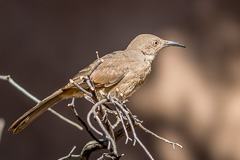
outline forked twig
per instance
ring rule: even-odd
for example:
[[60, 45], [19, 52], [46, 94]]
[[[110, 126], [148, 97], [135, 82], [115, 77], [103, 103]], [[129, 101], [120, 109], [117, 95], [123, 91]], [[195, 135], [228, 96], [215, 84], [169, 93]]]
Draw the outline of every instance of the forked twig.
[[116, 108], [116, 109], [118, 113], [118, 118], [119, 116], [123, 127], [123, 129], [125, 133], [126, 139], [125, 144], [129, 143], [128, 142], [128, 140], [132, 141], [132, 140], [129, 136], [125, 125], [122, 117], [123, 117], [121, 110], [120, 112], [118, 108]]
[[78, 158], [81, 156], [79, 155], [73, 155], [74, 150], [76, 149], [76, 146], [74, 146], [71, 151], [70, 151], [68, 155], [58, 159], [59, 160], [64, 160], [70, 158]]

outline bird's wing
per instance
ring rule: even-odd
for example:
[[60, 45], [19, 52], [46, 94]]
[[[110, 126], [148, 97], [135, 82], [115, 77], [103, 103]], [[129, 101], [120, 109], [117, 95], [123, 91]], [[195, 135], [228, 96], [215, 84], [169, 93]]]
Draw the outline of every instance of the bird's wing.
[[[126, 74], [126, 65], [121, 65], [124, 60], [125, 59], [121, 57], [123, 56], [115, 56], [115, 54], [119, 54], [121, 52], [116, 52], [105, 55], [106, 56], [102, 57], [103, 61], [93, 72], [90, 77], [96, 87], [110, 87], [116, 84], [123, 79], [125, 74]], [[81, 82], [83, 80], [79, 77], [85, 76], [91, 69], [91, 68], [95, 66], [97, 62], [97, 60], [95, 61], [87, 67], [78, 72], [74, 77], [73, 80], [77, 83]], [[88, 87], [85, 83], [81, 85], [84, 88], [88, 88]], [[65, 87], [67, 88], [71, 88], [72, 85], [69, 84]]]
[[109, 54], [103, 57], [103, 61], [92, 74], [90, 77], [94, 83], [96, 87], [102, 87], [102, 86], [106, 87], [110, 87], [116, 84], [121, 81], [126, 73], [126, 66], [120, 64], [123, 64], [124, 58], [121, 57], [123, 56], [116, 56], [114, 55], [119, 53], [111, 53], [113, 54]]

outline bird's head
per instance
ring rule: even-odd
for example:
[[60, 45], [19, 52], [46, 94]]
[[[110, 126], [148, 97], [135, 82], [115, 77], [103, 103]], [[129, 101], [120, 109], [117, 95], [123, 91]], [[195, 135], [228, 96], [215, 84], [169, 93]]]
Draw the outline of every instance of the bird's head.
[[135, 49], [139, 50], [149, 57], [149, 58], [153, 60], [155, 57], [157, 52], [161, 49], [165, 47], [174, 46], [182, 47], [185, 48], [185, 45], [181, 44], [182, 43], [172, 41], [164, 40], [154, 35], [148, 34], [141, 34], [131, 41], [132, 42], [128, 45], [127, 49]]

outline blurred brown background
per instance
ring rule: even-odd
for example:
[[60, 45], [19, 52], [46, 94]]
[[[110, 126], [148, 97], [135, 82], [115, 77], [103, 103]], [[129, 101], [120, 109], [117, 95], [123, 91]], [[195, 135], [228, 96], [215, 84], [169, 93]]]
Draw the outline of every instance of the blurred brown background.
[[[144, 87], [132, 96], [128, 105], [134, 114], [144, 121], [144, 125], [158, 134], [168, 139], [183, 144], [183, 149], [172, 150], [172, 146], [145, 133], [138, 129], [138, 134], [155, 159], [174, 160], [240, 160], [240, 1], [234, 0], [193, 0], [143, 1], [135, 0], [131, 1], [125, 0], [118, 1], [108, 0], [95, 1], [71, 0], [51, 0], [47, 1], [33, 0], [0, 0], [0, 74], [10, 74], [13, 79], [34, 95], [41, 99], [67, 83], [70, 78], [81, 69], [96, 59], [95, 51], [98, 50], [101, 56], [112, 51], [124, 49], [135, 36], [142, 33], [152, 33], [165, 39], [178, 41], [186, 45], [188, 49], [176, 48], [168, 48], [161, 51], [154, 62], [152, 75]], [[0, 118], [4, 118], [6, 123], [0, 144], [0, 159], [40, 159], [56, 159], [68, 154], [73, 146], [77, 146], [75, 153], [79, 153], [84, 145], [90, 138], [85, 131], [80, 132], [54, 116], [48, 112], [43, 115], [21, 133], [16, 136], [6, 130], [17, 118], [34, 105], [34, 102], [27, 98], [5, 81], [0, 81]], [[125, 153], [124, 159], [149, 159], [139, 146], [133, 147], [131, 143], [125, 145], [123, 138], [118, 144], [119, 153]], [[82, 118], [86, 120], [86, 114], [92, 105], [84, 100], [77, 100], [77, 106]], [[69, 100], [56, 105], [55, 109], [75, 121], [74, 115], [66, 106]], [[97, 158], [101, 153], [96, 153], [93, 157]]]

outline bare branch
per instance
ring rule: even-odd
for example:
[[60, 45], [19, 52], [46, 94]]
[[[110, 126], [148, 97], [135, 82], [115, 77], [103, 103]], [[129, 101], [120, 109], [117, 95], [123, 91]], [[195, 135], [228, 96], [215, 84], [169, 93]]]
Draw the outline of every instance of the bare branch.
[[58, 159], [59, 160], [64, 160], [70, 158], [78, 158], [81, 156], [79, 155], [74, 155], [72, 154], [76, 148], [76, 146], [74, 146], [68, 155]]
[[103, 155], [99, 158], [96, 160], [118, 160], [122, 157], [125, 155], [123, 154], [117, 157], [116, 156], [111, 154], [112, 153], [103, 153]]
[[170, 141], [169, 140], [159, 136], [146, 128], [141, 124], [139, 123], [136, 125], [140, 125], [138, 126], [143, 129], [145, 132], [150, 134], [156, 137], [157, 138], [162, 140], [166, 142], [167, 143], [172, 144], [173, 149], [175, 149], [175, 146], [177, 146], [181, 148], [183, 148], [182, 145], [179, 144], [174, 142]]
[[[88, 160], [92, 152], [97, 151], [95, 150], [107, 149], [107, 144], [105, 143], [99, 144], [99, 143], [95, 141], [91, 141], [89, 142], [84, 146], [80, 155], [80, 160]], [[107, 142], [106, 140], [105, 142]]]
[[54, 110], [50, 108], [47, 110], [49, 111], [55, 115], [62, 120], [75, 127], [80, 130], [84, 130], [83, 129], [81, 126], [74, 122], [63, 116]]
[[1, 141], [2, 135], [4, 128], [5, 124], [5, 120], [2, 118], [0, 118], [0, 143]]
[[111, 102], [113, 103], [118, 107], [122, 110], [120, 111], [124, 111], [123, 112], [127, 118], [129, 123], [134, 137], [133, 140], [133, 146], [135, 146], [136, 142], [136, 138], [137, 136], [131, 119], [129, 116], [129, 111], [128, 113], [120, 103], [119, 101], [110, 97], [109, 97]]
[[[8, 81], [8, 82], [22, 93], [37, 103], [41, 102], [40, 101], [40, 100], [31, 94], [22, 87], [15, 82], [10, 76], [11, 75], [0, 75], [0, 79], [3, 80]], [[55, 115], [62, 120], [75, 127], [80, 130], [84, 130], [83, 129], [81, 126], [74, 122], [68, 119], [60, 114], [54, 110], [50, 108], [47, 110], [49, 111]]]
[[15, 82], [11, 77], [10, 75], [5, 76], [1, 75], [0, 76], [1, 81], [2, 80], [6, 80], [7, 81], [13, 86], [25, 95], [37, 103], [38, 103], [41, 101], [38, 99], [27, 91], [22, 87]]
[[90, 127], [91, 128], [97, 133], [102, 136], [103, 136], [103, 134], [95, 128], [92, 124], [90, 118], [92, 113], [93, 114], [94, 114], [97, 107], [102, 104], [108, 101], [106, 100], [108, 99], [104, 99], [100, 101], [95, 104], [89, 112], [87, 116], [87, 121]]
[[78, 120], [80, 121], [85, 128], [87, 132], [88, 132], [91, 137], [99, 143], [103, 143], [100, 141], [99, 141], [89, 129], [87, 125], [81, 118], [77, 112], [75, 106], [74, 101], [75, 103], [75, 98], [72, 98], [72, 101], [69, 105], [68, 103], [69, 108], [70, 106]]
[[122, 123], [123, 129], [125, 133], [126, 139], [125, 144], [129, 143], [128, 142], [128, 140], [132, 141], [132, 140], [129, 136], [126, 128], [122, 117], [123, 116], [121, 110], [120, 112], [118, 108], [116, 108], [116, 109], [118, 113], [118, 118], [119, 116]]
[[99, 54], [97, 50], [96, 53], [97, 59], [99, 59]]
[[104, 60], [98, 57], [98, 51], [97, 53], [98, 61], [97, 62], [88, 73], [87, 75], [91, 75], [93, 72]]
[[77, 88], [90, 97], [92, 97], [92, 94], [81, 87], [79, 84], [81, 84], [83, 81], [78, 84], [74, 81], [72, 79], [68, 80], [70, 81], [70, 83], [74, 84]]
[[151, 160], [154, 160], [152, 156], [145, 146], [143, 144], [139, 139], [138, 137], [135, 137], [137, 141], [147, 154]]
[[[109, 139], [113, 147], [113, 151], [114, 155], [117, 155], [117, 149], [116, 144], [114, 140], [111, 136], [110, 134], [106, 129], [101, 123], [101, 121], [97, 115], [96, 118], [96, 119], [99, 125], [106, 135], [106, 139], [107, 137], [108, 141]], [[109, 147], [111, 146], [109, 146], [108, 149], [111, 149]]]

